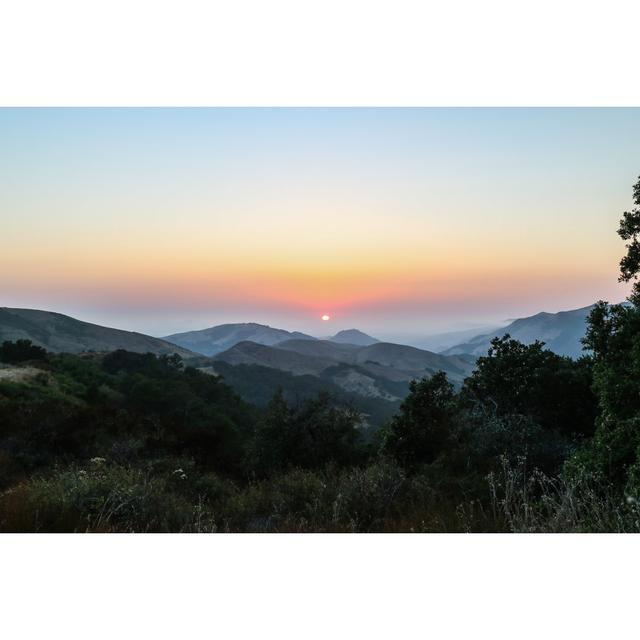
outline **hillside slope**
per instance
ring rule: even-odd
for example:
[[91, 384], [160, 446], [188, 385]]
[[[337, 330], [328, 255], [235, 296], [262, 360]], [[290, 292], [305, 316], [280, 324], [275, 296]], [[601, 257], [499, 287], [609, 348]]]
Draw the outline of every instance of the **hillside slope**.
[[139, 333], [110, 328], [81, 321], [59, 313], [39, 310], [1, 307], [0, 312], [0, 343], [7, 340], [11, 341], [26, 339], [53, 352], [79, 353], [85, 351], [111, 351], [119, 348], [141, 353], [150, 352], [157, 355], [177, 353], [185, 358], [195, 355], [189, 351], [166, 341]]
[[318, 375], [325, 369], [335, 364], [334, 360], [320, 356], [306, 355], [290, 350], [259, 344], [249, 341], [243, 341], [229, 349], [212, 357], [212, 361], [222, 361], [232, 365], [246, 364], [251, 365], [257, 365], [289, 372], [295, 375]]
[[442, 351], [442, 355], [469, 354], [477, 356], [486, 355], [489, 348], [491, 339], [509, 334], [513, 338], [528, 344], [538, 340], [543, 341], [547, 348], [558, 354], [577, 358], [583, 354], [581, 339], [584, 335], [586, 330], [586, 320], [594, 305], [578, 309], [555, 313], [542, 312], [533, 316], [517, 319], [505, 327], [488, 334], [479, 335], [468, 341]]
[[351, 344], [361, 346], [367, 346], [379, 342], [378, 340], [356, 329], [349, 329], [340, 331], [330, 338], [328, 339], [333, 342]]
[[454, 383], [459, 384], [473, 371], [475, 359], [469, 356], [445, 356], [407, 346], [388, 343], [378, 343], [364, 347], [337, 344], [326, 341], [289, 340], [272, 347], [248, 342], [241, 343], [217, 355], [212, 359], [235, 365], [250, 364], [279, 369], [297, 375], [310, 374], [320, 376], [331, 367], [338, 367], [341, 380], [352, 387], [370, 387], [369, 382], [361, 379], [362, 375], [375, 381], [404, 382], [430, 375], [439, 370], [445, 371]]
[[304, 374], [296, 376], [289, 372], [253, 364], [232, 365], [217, 359], [207, 367], [202, 368], [205, 372], [221, 375], [225, 383], [229, 385], [246, 401], [261, 407], [266, 407], [277, 391], [281, 390], [288, 404], [295, 406], [322, 393], [329, 393], [333, 403], [338, 406], [354, 408], [362, 414], [368, 426], [380, 426], [390, 419], [399, 408], [401, 399], [406, 395], [407, 388], [398, 389], [393, 393], [378, 392], [370, 393], [363, 393], [361, 387], [354, 390], [339, 375], [330, 368], [325, 370], [320, 376]]
[[316, 338], [297, 331], [291, 332], [255, 323], [237, 323], [220, 325], [201, 330], [192, 331], [174, 334], [167, 336], [163, 339], [203, 355], [211, 356], [223, 352], [239, 343], [246, 341], [269, 346], [291, 339], [308, 340], [312, 341]]

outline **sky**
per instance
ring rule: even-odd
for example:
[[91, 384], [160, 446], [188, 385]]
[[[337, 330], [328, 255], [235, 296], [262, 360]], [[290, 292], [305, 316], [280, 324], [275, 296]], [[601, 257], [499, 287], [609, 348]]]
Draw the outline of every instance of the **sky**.
[[622, 212], [632, 206], [632, 187], [640, 172], [640, 109], [323, 109], [0, 109], [0, 306], [38, 308], [62, 312], [84, 320], [160, 336], [230, 322], [257, 322], [324, 336], [352, 326], [389, 340], [503, 323], [507, 319], [586, 306], [600, 299], [622, 301], [629, 288], [617, 282], [618, 264], [625, 248], [615, 232]]

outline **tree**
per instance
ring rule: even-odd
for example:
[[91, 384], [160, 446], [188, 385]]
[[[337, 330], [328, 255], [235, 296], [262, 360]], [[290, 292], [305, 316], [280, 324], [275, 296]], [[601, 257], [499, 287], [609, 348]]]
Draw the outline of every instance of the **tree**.
[[585, 347], [592, 350], [594, 359], [594, 387], [601, 411], [593, 441], [581, 450], [571, 466], [603, 475], [620, 487], [634, 482], [636, 491], [640, 485], [640, 284], [637, 280], [640, 273], [640, 178], [633, 188], [635, 209], [623, 213], [618, 233], [626, 242], [627, 253], [620, 262], [620, 281], [634, 281], [628, 305], [610, 305], [605, 302], [599, 302], [589, 316], [584, 341]]
[[5, 363], [14, 364], [31, 360], [38, 360], [42, 361], [47, 359], [47, 351], [43, 348], [33, 344], [30, 340], [20, 339], [15, 342], [7, 341], [3, 342], [0, 348], [0, 361]]
[[633, 187], [634, 201], [635, 207], [629, 211], [624, 211], [618, 231], [619, 236], [626, 241], [627, 254], [621, 259], [620, 266], [620, 275], [619, 280], [625, 282], [634, 281], [631, 295], [629, 299], [635, 306], [640, 306], [640, 283], [636, 281], [640, 272], [640, 243], [639, 239], [640, 231], [640, 177]]
[[357, 412], [332, 406], [329, 394], [320, 394], [315, 398], [308, 400], [297, 408], [290, 408], [285, 399], [281, 388], [274, 396], [256, 430], [252, 452], [253, 459], [251, 463], [260, 474], [268, 475], [277, 471], [293, 467], [309, 469], [319, 468], [330, 463], [342, 466], [359, 462], [363, 453], [360, 447], [360, 435], [357, 427], [361, 419]]
[[457, 411], [456, 399], [452, 384], [448, 381], [445, 372], [439, 371], [430, 378], [410, 382], [410, 393], [403, 402], [397, 415], [392, 420], [383, 439], [383, 451], [407, 466], [432, 463], [444, 449], [452, 431]]
[[494, 411], [497, 416], [515, 415], [528, 417], [547, 431], [554, 431], [570, 436], [589, 436], [593, 434], [597, 409], [597, 401], [591, 389], [592, 382], [591, 359], [585, 358], [575, 361], [544, 349], [544, 343], [537, 341], [527, 345], [507, 335], [493, 339], [487, 356], [479, 358], [472, 376], [465, 381], [464, 396], [472, 406], [477, 403]]

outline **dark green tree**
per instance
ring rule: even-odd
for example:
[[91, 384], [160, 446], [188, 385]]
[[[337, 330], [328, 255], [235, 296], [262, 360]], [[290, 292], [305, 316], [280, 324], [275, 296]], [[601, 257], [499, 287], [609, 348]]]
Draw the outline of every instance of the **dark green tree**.
[[637, 307], [640, 303], [640, 283], [636, 282], [640, 271], [640, 242], [638, 238], [640, 234], [640, 176], [633, 187], [633, 197], [635, 207], [628, 211], [624, 211], [618, 231], [619, 236], [626, 241], [627, 254], [621, 259], [620, 266], [620, 276], [619, 280], [625, 282], [634, 281], [630, 299]]
[[640, 285], [637, 281], [640, 270], [640, 178], [633, 188], [635, 209], [623, 213], [618, 234], [626, 242], [627, 253], [620, 262], [620, 280], [625, 282], [634, 281], [628, 304], [610, 305], [602, 301], [597, 304], [588, 318], [588, 327], [584, 341], [585, 347], [593, 351], [594, 363], [594, 388], [598, 398], [601, 411], [593, 441], [583, 448], [572, 463], [571, 469], [583, 469], [603, 475], [620, 487], [633, 483], [636, 491], [640, 486]]
[[285, 400], [282, 390], [279, 390], [268, 405], [264, 418], [260, 421], [256, 430], [252, 452], [252, 465], [260, 474], [265, 475], [281, 470], [295, 467], [309, 469], [319, 468], [329, 464], [340, 466], [357, 463], [362, 459], [361, 437], [357, 428], [361, 420], [358, 412], [333, 406], [330, 397], [326, 394], [321, 394], [317, 397], [306, 401], [297, 408], [291, 408]]
[[464, 396], [472, 407], [478, 402], [485, 409], [491, 409], [498, 416], [518, 415], [527, 417], [547, 431], [554, 431], [570, 436], [588, 436], [593, 435], [597, 413], [597, 400], [591, 389], [592, 382], [591, 359], [585, 358], [575, 361], [544, 349], [544, 343], [537, 341], [527, 345], [507, 335], [493, 339], [487, 356], [478, 359], [474, 373], [465, 381]]
[[401, 405], [399, 413], [393, 418], [383, 437], [383, 451], [408, 467], [433, 463], [443, 450], [452, 434], [457, 412], [456, 398], [452, 384], [448, 381], [445, 373], [441, 371], [436, 373], [430, 378], [411, 382], [409, 394]]
[[37, 360], [41, 361], [47, 359], [47, 351], [43, 348], [33, 344], [30, 340], [24, 339], [20, 339], [14, 342], [8, 341], [3, 342], [0, 348], [0, 362], [14, 364], [31, 360]]

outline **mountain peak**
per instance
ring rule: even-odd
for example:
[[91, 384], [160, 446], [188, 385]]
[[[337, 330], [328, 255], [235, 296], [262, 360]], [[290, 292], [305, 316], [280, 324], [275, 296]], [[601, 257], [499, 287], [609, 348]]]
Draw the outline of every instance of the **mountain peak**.
[[292, 339], [315, 340], [313, 337], [296, 331], [291, 332], [256, 323], [245, 323], [227, 324], [210, 327], [206, 329], [173, 334], [165, 338], [168, 341], [201, 354], [211, 356], [226, 350], [241, 342], [247, 341], [263, 345], [271, 346], [283, 341]]
[[352, 344], [360, 346], [368, 346], [379, 342], [380, 341], [354, 328], [340, 331], [330, 338], [329, 339], [330, 341], [340, 343]]

